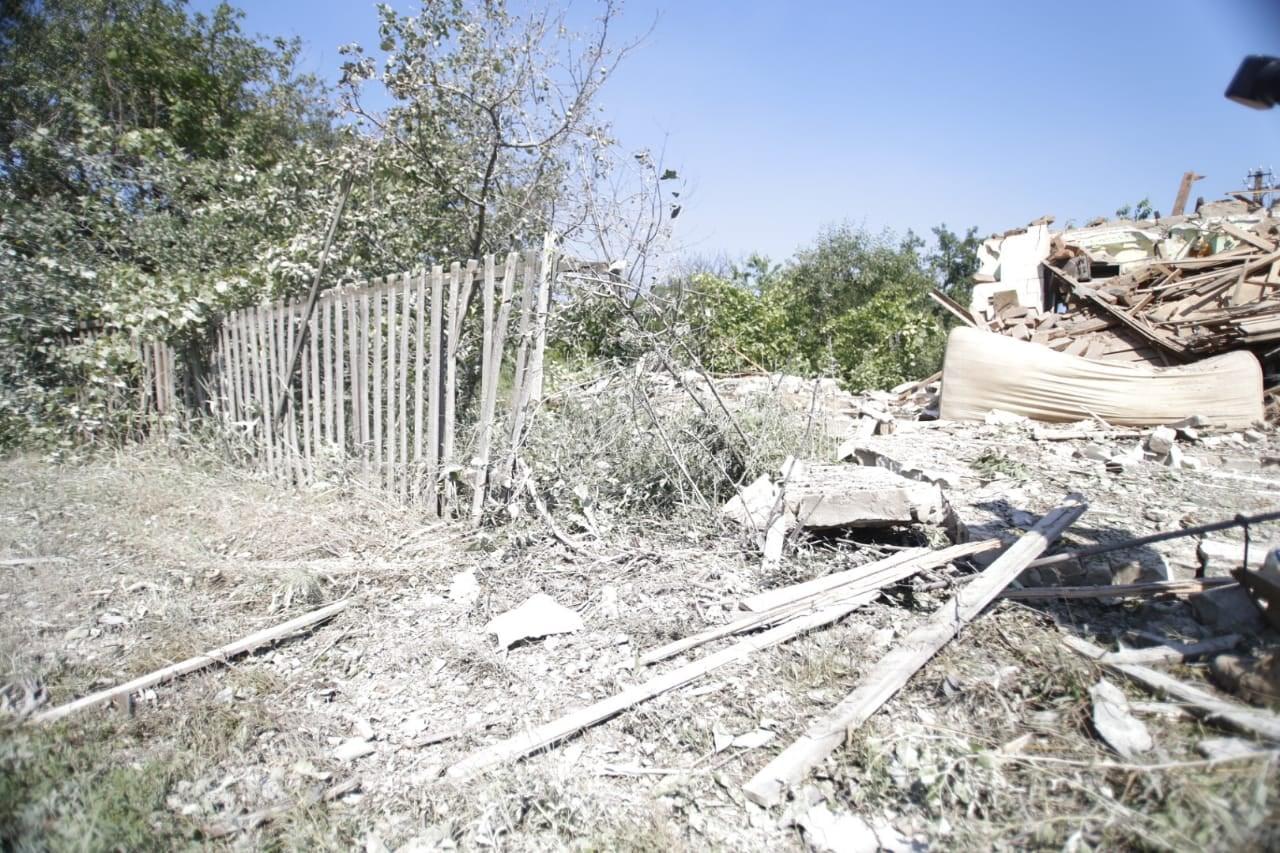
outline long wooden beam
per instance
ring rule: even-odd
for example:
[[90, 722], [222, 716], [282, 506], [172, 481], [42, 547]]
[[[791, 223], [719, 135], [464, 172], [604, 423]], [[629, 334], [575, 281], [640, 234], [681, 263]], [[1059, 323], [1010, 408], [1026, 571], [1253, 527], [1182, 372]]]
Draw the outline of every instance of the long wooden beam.
[[799, 781], [843, 743], [849, 732], [860, 726], [905, 685], [913, 675], [966, 625], [975, 618], [1040, 554], [1085, 512], [1087, 505], [1079, 495], [1070, 495], [1062, 505], [1042, 517], [1040, 521], [938, 611], [930, 621], [910, 633], [875, 665], [854, 691], [756, 774], [744, 787], [745, 796], [758, 804], [768, 806], [780, 802], [788, 788]]
[[239, 640], [152, 672], [111, 688], [105, 689], [34, 715], [31, 720], [37, 724], [51, 723], [83, 710], [125, 698], [136, 692], [219, 663], [224, 663], [234, 657], [328, 619], [345, 609], [349, 605], [350, 599], [344, 599], [275, 626], [261, 630]]

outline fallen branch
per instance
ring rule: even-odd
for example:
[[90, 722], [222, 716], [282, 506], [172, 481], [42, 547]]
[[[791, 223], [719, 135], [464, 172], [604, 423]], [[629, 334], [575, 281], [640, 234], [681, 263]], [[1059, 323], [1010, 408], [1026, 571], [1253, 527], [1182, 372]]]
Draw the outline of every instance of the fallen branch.
[[350, 599], [344, 599], [303, 615], [282, 624], [256, 632], [242, 639], [134, 679], [118, 686], [100, 691], [32, 716], [33, 723], [44, 724], [59, 720], [85, 709], [100, 706], [142, 690], [202, 669], [217, 663], [224, 663], [234, 657], [328, 619], [345, 609]]
[[602, 700], [478, 751], [448, 768], [447, 776], [455, 780], [467, 779], [491, 768], [561, 742], [580, 731], [608, 719], [629, 708], [670, 690], [680, 687], [714, 670], [747, 657], [754, 653], [840, 619], [856, 608], [856, 604], [845, 603], [824, 608], [740, 641], [725, 649], [689, 663]]
[[856, 689], [755, 775], [744, 787], [745, 795], [757, 804], [768, 806], [779, 802], [790, 785], [799, 781], [813, 768], [843, 743], [848, 733], [862, 724], [905, 685], [911, 677], [965, 625], [978, 616], [1026, 567], [1083, 514], [1087, 506], [1079, 495], [1070, 495], [1063, 505], [1043, 516], [1040, 521], [940, 609], [929, 622], [913, 631], [875, 665]]
[[[639, 660], [642, 665], [650, 665], [711, 641], [789, 619], [821, 606], [857, 600], [859, 606], [874, 600], [880, 589], [904, 579], [925, 569], [937, 567], [964, 556], [999, 545], [998, 539], [944, 548], [931, 552], [924, 549], [912, 549], [844, 573], [825, 576], [821, 580], [847, 574], [853, 575], [834, 587], [820, 588], [801, 597], [787, 600], [777, 606], [751, 613], [650, 651]], [[779, 592], [794, 590], [806, 584], [798, 584], [772, 591]]]
[[1221, 698], [1153, 669], [1135, 664], [1115, 663], [1106, 661], [1106, 651], [1081, 638], [1068, 636], [1063, 639], [1064, 645], [1079, 654], [1109, 667], [1155, 693], [1168, 695], [1184, 703], [1188, 710], [1211, 721], [1217, 721], [1239, 731], [1260, 736], [1273, 741], [1280, 741], [1280, 715]]

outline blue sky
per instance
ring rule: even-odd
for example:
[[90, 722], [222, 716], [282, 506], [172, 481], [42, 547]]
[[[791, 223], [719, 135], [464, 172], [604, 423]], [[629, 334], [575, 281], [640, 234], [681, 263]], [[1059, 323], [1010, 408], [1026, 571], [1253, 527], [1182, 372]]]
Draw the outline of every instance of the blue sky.
[[[660, 149], [690, 183], [678, 235], [687, 252], [738, 257], [756, 249], [779, 260], [812, 241], [823, 226], [846, 220], [876, 230], [927, 232], [936, 223], [1000, 232], [1048, 213], [1078, 223], [1149, 195], [1156, 210], [1169, 211], [1181, 174], [1189, 168], [1208, 176], [1192, 193], [1212, 198], [1239, 187], [1248, 168], [1280, 166], [1280, 107], [1263, 113], [1236, 105], [1221, 95], [1241, 58], [1248, 53], [1280, 54], [1280, 0], [1182, 0], [1051, 3], [1019, 2], [726, 2], [629, 0], [624, 10], [623, 39], [656, 27], [603, 91], [603, 102], [624, 147]], [[303, 65], [333, 81], [340, 61], [337, 46], [352, 41], [377, 48], [375, 5], [358, 0], [241, 0], [247, 30], [268, 35], [297, 35], [307, 43]], [[576, 0], [572, 14], [585, 16], [593, 4]], [[394, 0], [392, 7], [409, 13], [417, 4]], [[211, 0], [195, 0], [193, 9], [208, 9]]]

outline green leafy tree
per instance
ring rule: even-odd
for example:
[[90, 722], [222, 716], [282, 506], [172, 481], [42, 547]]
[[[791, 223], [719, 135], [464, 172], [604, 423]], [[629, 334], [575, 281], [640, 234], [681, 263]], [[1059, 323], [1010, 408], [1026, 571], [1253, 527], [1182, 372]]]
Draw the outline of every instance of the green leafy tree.
[[927, 263], [939, 289], [963, 305], [968, 306], [973, 286], [973, 276], [979, 269], [978, 250], [981, 244], [976, 227], [970, 227], [962, 236], [952, 231], [944, 223], [931, 229], [935, 239], [934, 247], [926, 256]]

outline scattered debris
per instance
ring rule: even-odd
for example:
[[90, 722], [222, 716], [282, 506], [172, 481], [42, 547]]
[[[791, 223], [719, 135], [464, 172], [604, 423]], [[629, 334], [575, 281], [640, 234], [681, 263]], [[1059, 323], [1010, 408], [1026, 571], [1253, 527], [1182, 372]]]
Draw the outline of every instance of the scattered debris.
[[515, 608], [491, 619], [485, 626], [485, 632], [497, 635], [498, 649], [505, 649], [522, 640], [580, 631], [584, 626], [583, 620], [577, 612], [563, 606], [544, 593], [537, 593]]
[[1099, 737], [1121, 757], [1128, 758], [1150, 750], [1154, 745], [1150, 733], [1142, 722], [1132, 715], [1127, 698], [1117, 686], [1105, 679], [1101, 679], [1089, 689], [1092, 700], [1092, 723]]
[[1078, 637], [1068, 636], [1062, 640], [1066, 646], [1077, 653], [1106, 665], [1144, 687], [1155, 692], [1165, 694], [1184, 703], [1187, 708], [1211, 721], [1219, 722], [1246, 733], [1254, 734], [1272, 741], [1280, 741], [1280, 716], [1216, 697], [1204, 690], [1182, 682], [1161, 672], [1140, 665], [1107, 663], [1103, 659], [1106, 651]]

